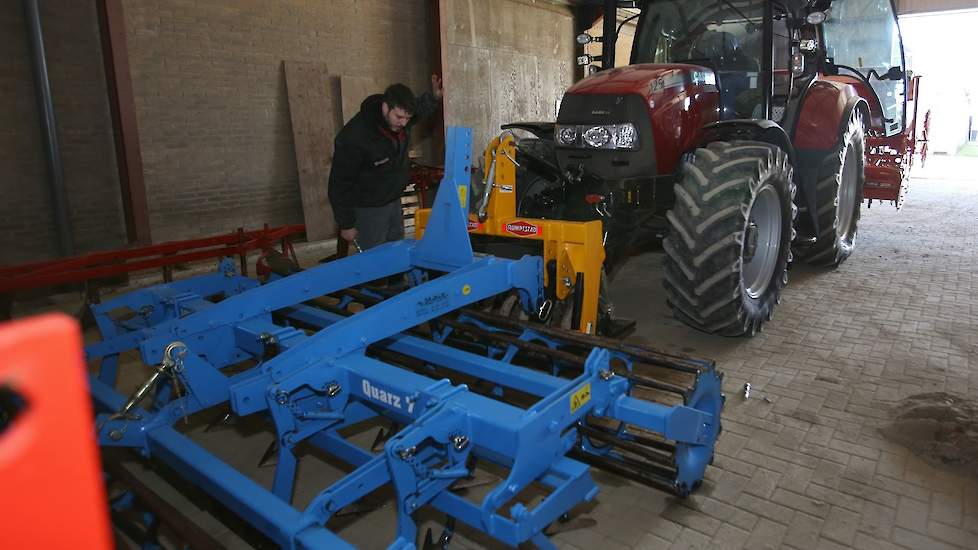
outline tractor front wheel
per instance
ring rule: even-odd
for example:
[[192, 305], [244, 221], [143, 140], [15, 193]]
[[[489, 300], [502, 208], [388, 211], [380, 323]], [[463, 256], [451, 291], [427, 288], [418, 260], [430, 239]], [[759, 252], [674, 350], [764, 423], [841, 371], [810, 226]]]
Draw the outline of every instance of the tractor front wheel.
[[712, 143], [684, 159], [682, 175], [675, 187], [675, 206], [667, 215], [671, 232], [663, 243], [665, 253], [665, 285], [668, 302], [677, 318], [696, 329], [728, 336], [754, 335], [765, 321], [771, 319], [782, 288], [786, 283], [794, 216], [792, 170], [785, 153], [777, 147], [763, 142], [734, 141]]

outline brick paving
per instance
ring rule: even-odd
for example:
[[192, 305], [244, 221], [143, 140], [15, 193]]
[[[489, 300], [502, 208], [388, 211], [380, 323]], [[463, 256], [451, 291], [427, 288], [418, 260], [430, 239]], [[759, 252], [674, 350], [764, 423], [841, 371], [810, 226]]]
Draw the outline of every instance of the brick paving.
[[[975, 352], [978, 305], [978, 258], [975, 241], [978, 236], [978, 179], [915, 179], [907, 204], [901, 211], [878, 203], [863, 212], [856, 252], [842, 267], [834, 271], [795, 266], [774, 321], [752, 340], [719, 338], [695, 332], [674, 321], [660, 300], [661, 254], [651, 253], [632, 258], [616, 279], [612, 291], [620, 315], [639, 319], [636, 340], [662, 348], [714, 358], [726, 374], [724, 387], [728, 397], [717, 457], [700, 492], [685, 501], [664, 497], [631, 485], [614, 484], [598, 473], [603, 490], [590, 514], [600, 520], [593, 533], [571, 532], [557, 536], [562, 548], [709, 549], [767, 548], [888, 550], [893, 549], [978, 549], [978, 481], [932, 467], [901, 446], [885, 440], [877, 429], [889, 419], [894, 402], [913, 394], [942, 390], [978, 399], [978, 357]], [[927, 171], [938, 176], [978, 174], [978, 159], [935, 159]], [[616, 521], [612, 530], [602, 527], [603, 518], [637, 510], [647, 512], [631, 522]], [[753, 386], [753, 398], [744, 401], [740, 389], [748, 380]], [[648, 296], [656, 307], [645, 308], [634, 296]]]

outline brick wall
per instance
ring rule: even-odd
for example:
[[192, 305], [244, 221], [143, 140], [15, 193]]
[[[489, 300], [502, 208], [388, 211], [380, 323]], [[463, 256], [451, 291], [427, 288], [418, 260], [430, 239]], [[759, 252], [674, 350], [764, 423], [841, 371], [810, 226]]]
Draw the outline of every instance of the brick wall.
[[[385, 81], [403, 81], [419, 92], [428, 88], [431, 52], [429, 2], [416, 0], [235, 0], [127, 0], [123, 5], [146, 184], [154, 241], [188, 238], [267, 224], [301, 223], [303, 219], [282, 60], [324, 62], [336, 79], [333, 88], [338, 93], [338, 75], [373, 77]], [[74, 241], [79, 252], [125, 245], [125, 233], [94, 1], [46, 0], [40, 3], [66, 176]], [[22, 7], [17, 1], [0, 10], [0, 131], [0, 257], [1, 263], [14, 263], [58, 255]]]
[[[123, 245], [125, 233], [99, 37], [97, 15], [93, 2], [70, 0], [39, 1], [54, 105], [57, 119], [74, 243], [79, 252]], [[17, 263], [57, 255], [57, 241], [33, 79], [27, 31], [21, 2], [9, 1], [0, 10], [0, 99], [0, 214], [0, 263]]]
[[415, 0], [292, 0], [274, 3], [262, 0], [131, 0], [125, 3], [129, 52], [154, 240], [174, 239], [227, 231], [239, 226], [253, 227], [262, 224], [302, 223], [302, 213], [282, 60], [325, 62], [331, 74], [372, 77], [405, 83], [419, 91], [426, 89], [430, 67], [430, 37], [427, 2]]

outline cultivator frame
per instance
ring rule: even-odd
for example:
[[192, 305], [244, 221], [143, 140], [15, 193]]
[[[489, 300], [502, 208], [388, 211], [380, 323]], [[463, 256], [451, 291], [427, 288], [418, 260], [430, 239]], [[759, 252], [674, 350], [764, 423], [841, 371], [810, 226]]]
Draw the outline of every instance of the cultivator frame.
[[[332, 516], [387, 484], [396, 494], [397, 532], [389, 548], [413, 548], [419, 535], [412, 513], [428, 505], [512, 547], [529, 540], [543, 548], [553, 548], [543, 529], [579, 503], [593, 499], [598, 492], [585, 460], [684, 496], [701, 482], [720, 429], [721, 379], [711, 362], [677, 357], [574, 334], [507, 321], [497, 325], [491, 317], [465, 309], [482, 300], [516, 290], [528, 312], [543, 301], [543, 264], [538, 256], [513, 260], [473, 254], [466, 229], [471, 131], [454, 127], [448, 132], [446, 170], [423, 240], [396, 242], [262, 284], [235, 273], [234, 261], [223, 260], [218, 273], [139, 290], [92, 307], [104, 340], [85, 347], [87, 360], [101, 359], [100, 371], [91, 377], [100, 445], [135, 448], [161, 461], [218, 499], [283, 548], [348, 548], [352, 546], [325, 526]], [[228, 406], [234, 415], [268, 414], [277, 434], [278, 458], [272, 488], [266, 489], [175, 429], [175, 421], [218, 406]], [[291, 505], [297, 465], [295, 446], [305, 440], [354, 467], [351, 473], [321, 492], [302, 511]], [[404, 427], [391, 436], [376, 454], [345, 439], [339, 431], [380, 416]], [[488, 461], [508, 472], [478, 503], [452, 492], [453, 483], [472, 475], [476, 461]], [[136, 349], [152, 374], [129, 399], [114, 389], [121, 353]], [[367, 283], [403, 273], [412, 284], [400, 293], [371, 291]], [[640, 364], [683, 376], [687, 385], [641, 375]], [[547, 487], [546, 496], [531, 506], [519, 498], [531, 485]], [[639, 398], [646, 391], [672, 395], [677, 402], [670, 405]], [[354, 314], [345, 307], [355, 300], [370, 307]], [[457, 377], [476, 381], [473, 387], [452, 382]], [[536, 367], [541, 357], [548, 359], [545, 372]], [[323, 296], [339, 297], [322, 305]], [[152, 407], [142, 405], [153, 394]]]

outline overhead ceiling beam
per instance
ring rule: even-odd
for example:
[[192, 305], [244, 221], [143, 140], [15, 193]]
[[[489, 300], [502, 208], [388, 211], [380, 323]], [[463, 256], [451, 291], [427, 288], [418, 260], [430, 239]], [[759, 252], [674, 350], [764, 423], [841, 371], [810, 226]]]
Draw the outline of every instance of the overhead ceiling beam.
[[896, 0], [897, 10], [900, 15], [953, 11], [978, 8], [974, 0]]

